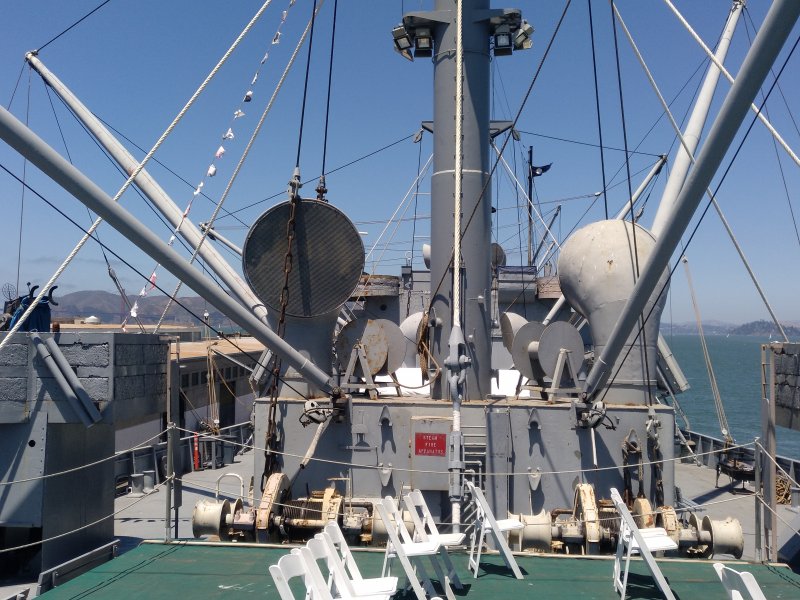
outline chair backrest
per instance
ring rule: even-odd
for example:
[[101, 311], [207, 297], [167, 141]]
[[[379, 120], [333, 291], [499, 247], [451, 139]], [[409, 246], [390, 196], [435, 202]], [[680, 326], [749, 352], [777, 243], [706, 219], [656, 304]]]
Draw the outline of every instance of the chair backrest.
[[414, 489], [404, 497], [404, 501], [414, 523], [414, 539], [418, 541], [428, 541], [429, 536], [439, 536], [438, 530], [422, 493], [419, 489]]
[[357, 595], [352, 582], [346, 571], [345, 566], [333, 541], [328, 533], [324, 532], [316, 535], [314, 539], [310, 540], [307, 545], [315, 559], [325, 558], [329, 574], [328, 585], [328, 589], [335, 589], [338, 595], [345, 596], [353, 596]]
[[485, 519], [495, 531], [499, 529], [494, 515], [481, 489], [468, 480], [464, 480], [469, 492], [473, 499], [476, 510], [476, 520], [481, 522]]
[[394, 521], [394, 527], [393, 529], [391, 521], [385, 521], [387, 531], [394, 530], [400, 537], [403, 543], [413, 543], [413, 539], [405, 525], [402, 514], [398, 508], [394, 498], [390, 496], [387, 496], [383, 499], [382, 504], [389, 518]]
[[[618, 491], [614, 488], [610, 488], [610, 496], [620, 516], [620, 535], [627, 534], [627, 530], [633, 532], [635, 529], [638, 533], [638, 528], [633, 517], [624, 501]], [[642, 540], [636, 540], [640, 542]]]
[[[314, 593], [318, 582], [315, 581], [307, 564], [307, 560], [302, 556], [300, 552], [292, 551], [292, 553], [285, 555], [279, 559], [278, 564], [269, 566], [269, 570], [280, 596], [282, 600], [296, 600], [295, 596], [291, 589], [289, 582], [292, 578], [302, 577], [305, 585], [306, 591]], [[323, 592], [322, 594], [315, 594], [313, 598], [326, 598]], [[330, 594], [326, 597], [330, 599]]]
[[355, 581], [363, 581], [363, 578], [347, 542], [343, 534], [336, 521], [331, 521], [325, 526], [324, 531], [332, 542], [338, 553], [351, 579]]
[[299, 555], [304, 563], [306, 574], [305, 580], [306, 590], [314, 600], [333, 600], [332, 596], [325, 579], [318, 565], [316, 555], [322, 555], [327, 556], [324, 545], [315, 542], [311, 544], [314, 548], [314, 552], [308, 545], [303, 547], [292, 550], [292, 554]]
[[714, 563], [714, 568], [723, 585], [726, 589], [728, 596], [731, 600], [767, 600], [752, 573], [746, 572], [740, 572], [725, 566], [721, 563]]

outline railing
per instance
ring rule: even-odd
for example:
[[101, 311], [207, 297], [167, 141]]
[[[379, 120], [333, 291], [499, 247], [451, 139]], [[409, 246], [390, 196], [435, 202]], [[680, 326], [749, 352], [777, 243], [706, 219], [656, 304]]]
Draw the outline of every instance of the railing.
[[[205, 432], [199, 432], [195, 435], [187, 435], [181, 438], [178, 452], [179, 458], [174, 469], [178, 475], [207, 468], [218, 468], [231, 461], [226, 459], [237, 453], [248, 440], [252, 432], [252, 424], [248, 421], [220, 429], [219, 435], [215, 435]], [[167, 441], [158, 441], [148, 446], [144, 446], [118, 454], [114, 462], [115, 476], [115, 492], [117, 496], [127, 493], [131, 485], [131, 475], [150, 471], [154, 471], [154, 483], [158, 484], [164, 480], [166, 475], [166, 463]], [[234, 442], [225, 449], [225, 442]]]
[[[723, 440], [708, 435], [686, 430], [681, 430], [688, 441], [694, 444], [693, 452], [697, 455], [697, 458], [704, 466], [715, 469], [725, 445]], [[795, 481], [800, 481], [800, 460], [777, 455], [775, 459], [777, 464]], [[755, 459], [755, 452], [753, 447], [741, 447], [736, 449], [739, 454], [737, 458], [746, 462], [753, 463]], [[792, 493], [792, 506], [800, 506], [800, 494]], [[687, 459], [694, 458], [686, 455]]]

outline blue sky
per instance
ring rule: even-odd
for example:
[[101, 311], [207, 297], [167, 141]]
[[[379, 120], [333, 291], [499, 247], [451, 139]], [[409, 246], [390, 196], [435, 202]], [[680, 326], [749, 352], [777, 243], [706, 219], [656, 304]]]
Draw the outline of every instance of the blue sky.
[[[99, 116], [144, 148], [150, 148], [262, 2], [142, 1], [134, 3], [114, 0], [84, 22], [42, 50], [40, 58]], [[430, 60], [407, 62], [392, 51], [389, 32], [405, 11], [429, 8], [430, 2], [385, 2], [342, 0], [339, 5], [327, 166], [331, 170], [402, 139], [390, 149], [328, 175], [329, 199], [354, 219], [369, 249], [405, 195], [433, 147], [428, 135], [417, 145], [410, 139], [432, 112]], [[529, 144], [534, 146], [535, 164], [554, 163], [549, 173], [537, 179], [536, 197], [547, 214], [560, 204], [563, 210], [554, 230], [564, 238], [575, 225], [603, 218], [602, 203], [591, 196], [602, 188], [598, 149], [557, 139], [597, 143], [597, 130], [586, 2], [574, 2], [519, 121], [523, 141], [508, 152], [507, 161], [519, 172]], [[182, 209], [192, 197], [193, 186], [202, 180], [245, 92], [253, 87], [253, 101], [243, 106], [246, 115], [233, 123], [236, 134], [203, 190], [216, 202], [309, 17], [312, 1], [299, 0], [289, 11], [278, 46], [270, 44], [290, 0], [275, 0], [249, 36], [155, 157], [188, 181], [187, 185], [158, 165], [147, 167]], [[781, 319], [800, 320], [798, 263], [800, 248], [788, 204], [800, 215], [798, 170], [758, 123], [719, 192], [719, 200]], [[41, 46], [97, 4], [100, 0], [46, 1], [7, 3], [0, 27], [0, 102], [98, 182], [112, 197], [124, 181], [55, 97], [55, 114], [40, 78], [22, 69], [24, 52]], [[244, 240], [247, 225], [282, 196], [295, 164], [305, 56], [305, 49], [282, 89], [250, 157], [224, 208], [237, 215], [219, 220], [220, 232], [239, 244]], [[682, 118], [700, 81], [703, 53], [660, 0], [622, 0], [618, 4], [666, 98], [675, 99], [675, 114]], [[703, 319], [739, 322], [768, 317], [716, 216], [708, 214], [688, 252]], [[620, 57], [629, 147], [644, 152], [631, 157], [632, 187], [636, 188], [657, 154], [675, 149], [664, 117], [647, 136], [662, 110], [620, 31]], [[493, 60], [493, 118], [509, 119], [517, 112], [563, 7], [563, 2], [514, 2], [536, 29], [534, 48]], [[20, 282], [44, 283], [82, 234], [29, 191], [23, 201]], [[311, 197], [320, 170], [333, 0], [326, 0], [315, 35], [301, 159], [302, 178], [315, 180], [303, 190]], [[604, 142], [610, 147], [623, 148], [621, 120], [608, 2], [594, 2]], [[8, 235], [0, 236], [0, 282], [16, 282], [22, 195], [19, 183], [0, 172], [0, 191]], [[415, 254], [430, 233], [428, 183], [422, 182], [416, 206], [417, 226], [406, 220], [389, 239], [378, 272], [397, 274], [416, 234]], [[517, 225], [518, 196], [502, 166], [493, 181], [497, 219], [494, 235], [515, 263], [524, 252]], [[98, 246], [90, 243], [60, 279], [60, 292], [113, 288]], [[721, 31], [730, 1], [676, 2], [703, 39], [712, 45]], [[87, 228], [91, 220], [82, 206], [29, 166], [25, 176], [32, 186]], [[616, 213], [628, 194], [622, 152], [610, 149], [605, 154], [607, 177], [615, 185], [608, 193], [609, 213]], [[768, 105], [770, 118], [795, 151], [800, 150], [800, 136], [777, 89]], [[682, 270], [677, 270], [664, 319], [694, 320]], [[155, 264], [105, 225], [99, 237], [148, 276]], [[128, 190], [121, 203], [167, 240], [171, 234], [134, 192]], [[790, 107], [799, 107], [800, 75], [795, 56], [781, 78], [781, 91]], [[726, 64], [736, 73], [746, 50], [748, 16], [744, 15]], [[129, 294], [143, 287], [141, 278], [114, 258], [109, 257]], [[0, 163], [21, 176], [24, 161], [0, 143]], [[641, 224], [649, 226], [666, 177], [664, 172], [653, 191]], [[191, 209], [194, 223], [209, 218], [213, 202], [201, 199]], [[749, 0], [748, 12], [760, 24], [769, 2]], [[254, 87], [250, 81], [266, 51], [270, 54]], [[158, 283], [171, 291], [175, 282], [161, 269]], [[730, 86], [723, 82], [714, 101], [716, 108]], [[414, 215], [413, 201], [404, 216]]]

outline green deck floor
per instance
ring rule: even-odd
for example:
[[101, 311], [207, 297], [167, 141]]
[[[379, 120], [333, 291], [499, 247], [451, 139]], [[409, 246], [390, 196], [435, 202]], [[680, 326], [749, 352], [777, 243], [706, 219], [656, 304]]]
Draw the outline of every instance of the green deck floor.
[[[215, 598], [279, 598], [267, 568], [289, 551], [290, 547], [195, 545], [145, 543], [132, 551], [44, 594], [46, 600], [90, 598], [122, 600], [129, 598], [184, 600]], [[611, 559], [529, 556], [519, 556], [518, 562], [526, 578], [514, 580], [497, 555], [484, 556], [481, 563], [481, 575], [476, 581], [466, 569], [467, 555], [455, 553], [452, 558], [466, 587], [455, 595], [465, 598], [498, 600], [506, 598], [620, 598], [613, 590], [611, 576], [613, 563]], [[710, 561], [659, 560], [659, 564], [676, 597], [680, 599], [723, 600], [726, 596]], [[768, 599], [800, 599], [800, 577], [786, 567], [737, 563], [733, 568], [753, 572]], [[644, 599], [661, 597], [645, 570], [642, 561], [632, 563], [628, 587], [628, 598]], [[378, 576], [381, 568], [383, 552], [357, 552], [358, 562], [364, 576]], [[410, 600], [414, 595], [408, 592], [395, 595], [396, 600]]]

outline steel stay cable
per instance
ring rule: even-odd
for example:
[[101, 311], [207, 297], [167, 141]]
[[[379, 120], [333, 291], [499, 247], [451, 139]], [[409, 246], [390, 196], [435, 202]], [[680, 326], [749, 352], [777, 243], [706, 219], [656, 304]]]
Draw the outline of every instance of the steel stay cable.
[[327, 154], [329, 126], [330, 106], [332, 83], [333, 73], [334, 53], [336, 32], [338, 0], [334, 0], [332, 21], [331, 42], [328, 75], [325, 120], [324, 125], [323, 148], [321, 164], [321, 173], [325, 172]]
[[36, 52], [38, 53], [52, 43], [71, 30], [111, 1], [112, 0], [104, 0], [102, 3], [89, 12], [41, 46], [37, 48]]
[[[780, 173], [786, 199], [798, 244], [800, 245], [800, 232], [791, 201], [791, 196], [789, 192], [786, 177], [778, 148], [778, 142], [772, 137], [772, 142], [776, 157], [776, 163]], [[796, 131], [798, 131], [798, 127], [791, 110], [787, 102], [779, 83], [777, 89], [786, 106], [791, 120], [794, 126]], [[752, 43], [747, 20], [745, 18], [745, 30], [747, 34], [748, 42]], [[752, 23], [752, 18], [747, 10], [745, 4], [745, 14]], [[764, 110], [766, 117], [770, 118], [766, 104]], [[770, 68], [770, 73], [775, 77], [774, 71]]]
[[[623, 144], [625, 152], [625, 164], [627, 179], [628, 194], [632, 227], [633, 256], [635, 269], [634, 274], [634, 282], [640, 278], [640, 268], [637, 238], [637, 228], [633, 222], [635, 217], [628, 146], [627, 121], [625, 117], [625, 110], [618, 42], [616, 13], [618, 14], [614, 0], [611, 0], [611, 17], [613, 33], [615, 59], [623, 139]], [[645, 329], [643, 316], [639, 314], [639, 320], [641, 324], [640, 333], [642, 341], [642, 347], [646, 349], [647, 345], [647, 336]], [[647, 401], [650, 406], [653, 402], [652, 381], [648, 375], [646, 379], [647, 393]], [[645, 373], [650, 373], [649, 363], [650, 359], [646, 350], [643, 353]]]
[[[50, 106], [69, 162], [73, 164], [71, 154], [53, 102], [50, 87], [44, 79], [42, 79], [47, 97]], [[103, 247], [101, 245], [101, 250], [109, 275], [123, 300], [129, 310], [132, 308], [129, 300], [110, 263]], [[145, 334], [145, 328], [138, 316], [135, 319], [141, 332]], [[90, 221], [94, 221], [91, 212], [87, 206], [86, 211]], [[96, 232], [96, 235], [99, 240], [99, 233]], [[64, 105], [63, 99], [59, 98]]]
[[796, 534], [800, 534], [800, 529], [795, 529], [793, 525], [785, 520], [784, 518], [765, 501], [762, 494], [758, 493], [756, 495], [756, 499], [787, 527], [788, 527], [790, 531], [794, 531]]
[[[606, 175], [604, 155], [603, 134], [600, 104], [599, 87], [597, 71], [597, 60], [595, 44], [594, 27], [594, 23], [592, 9], [592, 0], [587, 0], [590, 31], [594, 85], [597, 124], [599, 141], [601, 170], [603, 188], [604, 210], [606, 221], [609, 217], [608, 212], [608, 204], [606, 192]], [[625, 150], [626, 164], [628, 160], [627, 144]]]
[[[800, 34], [792, 46], [774, 81], [765, 95], [759, 109], [759, 113], [754, 116], [745, 132], [711, 196], [712, 200], [708, 201], [683, 248], [682, 255], [695, 238], [703, 221], [709, 210], [713, 205], [713, 199], [718, 193], [758, 119], [758, 115], [772, 93], [789, 61], [800, 43]], [[610, 385], [616, 378], [624, 364], [625, 360], [632, 350], [643, 330], [644, 325], [652, 315], [658, 303], [654, 301], [647, 315], [643, 315], [642, 324], [627, 349], [616, 370], [610, 378], [601, 397], [602, 401], [610, 391]], [[665, 292], [680, 262], [680, 258], [670, 269], [665, 285], [658, 291], [658, 298]]]
[[296, 160], [295, 168], [299, 171], [301, 156], [301, 149], [303, 137], [305, 112], [306, 111], [308, 87], [313, 44], [314, 27], [317, 11], [317, 0], [314, 0], [312, 9], [311, 24], [309, 39], [306, 68], [305, 72], [303, 93], [301, 105], [301, 111], [298, 138]]
[[[323, 175], [328, 175], [344, 169], [373, 156], [381, 152], [399, 144], [413, 137], [417, 132], [404, 136], [384, 146], [332, 169]], [[251, 208], [279, 197], [285, 194], [285, 189], [272, 195], [244, 206], [225, 215], [221, 218], [232, 216], [238, 220], [237, 214]], [[302, 181], [302, 185], [308, 184], [314, 181], [314, 178]]]

